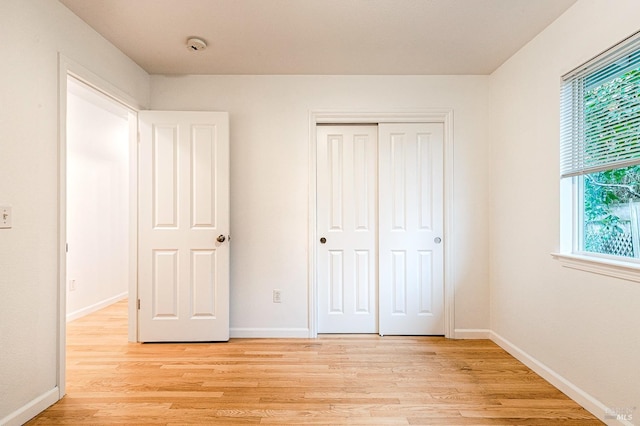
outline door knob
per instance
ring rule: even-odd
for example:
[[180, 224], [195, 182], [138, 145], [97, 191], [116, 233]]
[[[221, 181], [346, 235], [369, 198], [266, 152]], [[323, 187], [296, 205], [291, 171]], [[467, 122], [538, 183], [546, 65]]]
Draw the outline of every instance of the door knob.
[[321, 244], [325, 244], [327, 240], [325, 239], [327, 238], [324, 237], [320, 238], [320, 242]]
[[442, 240], [440, 237], [436, 237], [435, 239], [434, 237], [434, 241], [436, 244], [440, 244]]
[[223, 243], [226, 239], [224, 235], [220, 235], [217, 237], [217, 241], [221, 243]]

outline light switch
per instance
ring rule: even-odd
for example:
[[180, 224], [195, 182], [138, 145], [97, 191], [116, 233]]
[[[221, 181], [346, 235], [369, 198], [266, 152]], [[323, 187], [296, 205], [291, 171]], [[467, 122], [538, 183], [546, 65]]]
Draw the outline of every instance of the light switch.
[[12, 228], [12, 210], [10, 206], [0, 206], [0, 229]]

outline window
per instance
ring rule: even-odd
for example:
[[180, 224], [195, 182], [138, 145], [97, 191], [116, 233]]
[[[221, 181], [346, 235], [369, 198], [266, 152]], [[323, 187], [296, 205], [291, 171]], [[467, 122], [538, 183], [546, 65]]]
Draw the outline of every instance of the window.
[[640, 39], [637, 35], [615, 47], [564, 77], [561, 98], [561, 177], [563, 187], [571, 190], [563, 190], [563, 210], [571, 210], [570, 219], [562, 225], [570, 227], [571, 253], [640, 263]]

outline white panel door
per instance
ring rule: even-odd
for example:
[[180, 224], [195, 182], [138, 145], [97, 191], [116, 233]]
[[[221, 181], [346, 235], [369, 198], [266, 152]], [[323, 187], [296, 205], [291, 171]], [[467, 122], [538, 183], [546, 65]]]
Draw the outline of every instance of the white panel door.
[[376, 181], [377, 157], [377, 126], [317, 126], [317, 221], [318, 249], [317, 253], [318, 289], [318, 332], [323, 333], [377, 333], [377, 252], [376, 248], [377, 220], [377, 185]]
[[443, 237], [443, 124], [403, 124], [379, 124], [379, 272], [379, 334], [384, 335], [444, 335]]
[[141, 111], [139, 115], [140, 136], [139, 157], [139, 262], [138, 283], [139, 309], [138, 313], [139, 341], [146, 342], [177, 341], [227, 341], [229, 337], [229, 146], [228, 114], [216, 112]]

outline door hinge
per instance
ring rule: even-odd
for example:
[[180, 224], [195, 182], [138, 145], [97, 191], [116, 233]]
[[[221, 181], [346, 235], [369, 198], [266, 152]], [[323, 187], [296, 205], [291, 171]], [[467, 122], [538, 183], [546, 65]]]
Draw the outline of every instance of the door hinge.
[[137, 132], [137, 143], [139, 144], [141, 141], [141, 137], [140, 132]]
[[140, 299], [137, 299], [137, 309], [140, 310], [141, 304], [141, 303]]
[[65, 245], [65, 250], [67, 254], [69, 251], [69, 245], [67, 242]]

